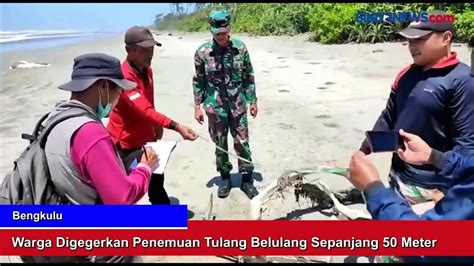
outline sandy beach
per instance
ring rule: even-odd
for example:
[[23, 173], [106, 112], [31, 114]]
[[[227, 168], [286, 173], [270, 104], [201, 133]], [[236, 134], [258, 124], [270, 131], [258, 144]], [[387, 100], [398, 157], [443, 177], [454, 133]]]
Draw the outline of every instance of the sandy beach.
[[[256, 166], [255, 184], [259, 191], [287, 170], [321, 166], [348, 167], [351, 154], [359, 148], [365, 131], [370, 129], [384, 107], [393, 81], [399, 70], [412, 62], [407, 47], [400, 43], [324, 45], [307, 41], [308, 35], [289, 37], [252, 37], [235, 35], [247, 44], [255, 71], [259, 112], [256, 119], [249, 119], [250, 144]], [[74, 57], [87, 52], [104, 52], [123, 60], [126, 55], [121, 35], [65, 46], [0, 54], [0, 109], [0, 181], [11, 168], [14, 160], [27, 145], [27, 141], [20, 139], [21, 133], [30, 133], [38, 119], [52, 108], [56, 101], [68, 98], [68, 94], [57, 89], [58, 85], [69, 80]], [[240, 189], [240, 175], [233, 175], [233, 189], [227, 199], [219, 199], [215, 196], [219, 179], [215, 167], [214, 145], [199, 139], [194, 142], [180, 142], [172, 156], [166, 170], [165, 186], [174, 204], [188, 204], [191, 219], [202, 219], [207, 207], [210, 194], [214, 192], [214, 213], [217, 220], [249, 220], [250, 201]], [[194, 120], [193, 109], [192, 76], [194, 71], [193, 56], [196, 48], [210, 36], [204, 33], [187, 34], [175, 33], [171, 37], [164, 33], [156, 38], [164, 45], [156, 49], [153, 64], [155, 83], [155, 96], [157, 109], [178, 122], [188, 125], [208, 139], [207, 122], [201, 126]], [[274, 201], [264, 219], [288, 218], [288, 213], [296, 209], [308, 209], [306, 205], [299, 206], [290, 197], [283, 201]], [[142, 257], [143, 262], [227, 261], [216, 257]], [[11, 64], [19, 60], [50, 63], [50, 68], [8, 70]], [[379, 170], [382, 178], [386, 180], [391, 154], [370, 155]], [[469, 52], [466, 46], [455, 44], [453, 48], [462, 62], [470, 62]], [[340, 177], [327, 177], [329, 185], [338, 188], [349, 186], [349, 182]], [[172, 131], [165, 131], [164, 140], [178, 140], [180, 136]], [[305, 219], [329, 219], [316, 213], [309, 213], [299, 217]], [[233, 174], [237, 172], [237, 160], [231, 159], [234, 166]], [[139, 203], [148, 205], [148, 199], [146, 195]]]

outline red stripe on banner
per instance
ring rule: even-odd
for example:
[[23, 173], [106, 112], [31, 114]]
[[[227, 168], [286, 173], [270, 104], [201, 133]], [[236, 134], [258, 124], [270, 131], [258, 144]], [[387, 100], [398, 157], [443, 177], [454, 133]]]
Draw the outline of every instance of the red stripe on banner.
[[[188, 230], [112, 230], [96, 229], [78, 230], [52, 229], [48, 230], [28, 229], [0, 230], [0, 255], [40, 255], [44, 256], [93, 255], [257, 255], [356, 255], [360, 256], [383, 255], [408, 256], [412, 255], [463, 256], [474, 254], [474, 221], [362, 221], [189, 221]], [[173, 245], [187, 245], [183, 247], [173, 247]], [[23, 247], [18, 247], [22, 241]]]

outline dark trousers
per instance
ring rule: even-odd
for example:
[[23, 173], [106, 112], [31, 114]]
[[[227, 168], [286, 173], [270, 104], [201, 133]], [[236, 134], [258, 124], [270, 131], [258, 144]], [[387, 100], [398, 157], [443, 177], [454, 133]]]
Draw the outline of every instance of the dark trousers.
[[[150, 203], [154, 205], [167, 205], [171, 204], [170, 200], [166, 191], [164, 187], [164, 174], [152, 174], [148, 192], [149, 198]], [[118, 152], [122, 160], [127, 171], [127, 173], [131, 173], [130, 165], [136, 158], [139, 163], [143, 154], [142, 148], [128, 149], [122, 149], [118, 144], [117, 146]]]

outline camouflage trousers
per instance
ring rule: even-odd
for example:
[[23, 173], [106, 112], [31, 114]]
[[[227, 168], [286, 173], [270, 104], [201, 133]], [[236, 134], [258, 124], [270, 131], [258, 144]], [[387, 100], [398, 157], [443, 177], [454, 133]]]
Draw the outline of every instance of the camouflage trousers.
[[[249, 143], [247, 114], [245, 113], [234, 117], [227, 112], [212, 112], [206, 111], [208, 119], [209, 131], [212, 141], [219, 147], [228, 152], [228, 142], [227, 137], [230, 129], [231, 136], [233, 137], [234, 150], [237, 155], [251, 162], [251, 153]], [[216, 170], [222, 174], [230, 173], [233, 167], [229, 160], [228, 154], [216, 148], [215, 152], [216, 158]], [[253, 164], [238, 159], [238, 168], [240, 173], [251, 173], [254, 169]]]

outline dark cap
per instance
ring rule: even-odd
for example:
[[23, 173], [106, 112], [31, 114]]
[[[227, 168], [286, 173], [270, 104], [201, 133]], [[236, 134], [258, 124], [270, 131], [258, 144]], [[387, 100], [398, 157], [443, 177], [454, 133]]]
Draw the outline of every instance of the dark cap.
[[86, 90], [98, 80], [103, 79], [109, 80], [113, 82], [118, 86], [125, 90], [129, 90], [134, 88], [138, 85], [131, 81], [125, 79], [121, 69], [121, 65], [119, 59], [102, 53], [91, 53], [78, 56], [74, 60], [74, 64], [70, 82], [64, 84], [59, 86], [60, 89], [73, 92], [80, 92]]
[[[435, 15], [440, 15], [443, 17], [443, 22], [430, 22], [429, 19], [425, 22], [421, 21], [414, 21], [408, 25], [408, 27], [398, 32], [402, 36], [408, 39], [414, 39], [422, 37], [427, 35], [433, 32], [444, 32], [449, 31], [454, 33], [454, 24], [453, 26], [454, 21], [450, 21], [447, 16], [451, 16], [446, 13], [441, 11], [435, 11], [431, 12], [428, 12], [428, 16]], [[444, 21], [445, 19], [449, 21], [445, 21]]]
[[230, 14], [226, 11], [219, 11], [215, 10], [217, 11], [212, 11], [209, 16], [209, 22], [211, 26], [211, 33], [215, 34], [225, 32], [229, 32], [230, 30]]
[[125, 44], [135, 44], [142, 47], [146, 48], [151, 47], [156, 45], [158, 46], [162, 46], [162, 44], [154, 40], [153, 35], [149, 29], [145, 27], [135, 26], [129, 29], [128, 29], [125, 35]]

